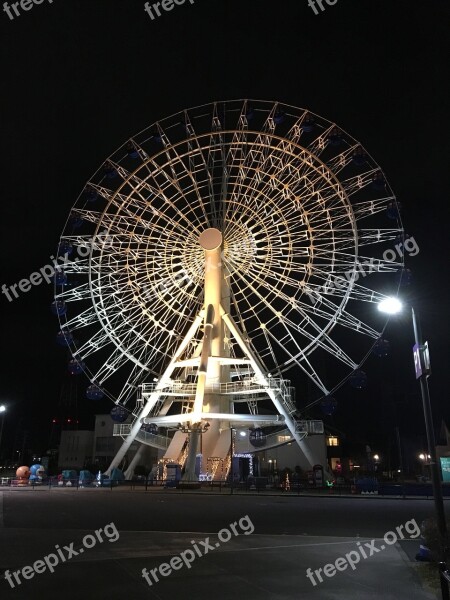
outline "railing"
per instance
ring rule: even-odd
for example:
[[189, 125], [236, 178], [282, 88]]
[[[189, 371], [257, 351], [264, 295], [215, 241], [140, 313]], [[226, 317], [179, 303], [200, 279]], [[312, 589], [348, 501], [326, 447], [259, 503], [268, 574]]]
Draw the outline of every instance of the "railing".
[[[210, 384], [206, 386], [205, 391], [224, 395], [231, 394], [240, 394], [253, 393], [256, 391], [263, 392], [270, 388], [277, 391], [284, 397], [291, 398], [291, 394], [287, 385], [288, 382], [278, 378], [269, 378], [267, 381], [268, 385], [253, 379], [235, 382], [229, 382]], [[196, 394], [197, 383], [187, 383], [177, 380], [172, 380], [166, 385], [157, 390], [162, 395], [176, 395], [183, 396]], [[155, 392], [158, 384], [152, 383], [146, 383], [142, 385], [142, 396]]]
[[[293, 388], [290, 387], [290, 381], [279, 378], [268, 378], [264, 383], [256, 380], [256, 378], [251, 378], [241, 381], [210, 384], [206, 386], [205, 392], [223, 395], [234, 395], [239, 397], [235, 401], [243, 401], [247, 395], [253, 396], [251, 401], [256, 402], [259, 400], [255, 398], [255, 393], [262, 393], [267, 394], [268, 390], [273, 390], [279, 397], [289, 416], [292, 416], [297, 410], [293, 394]], [[170, 382], [159, 389], [157, 383], [145, 383], [140, 386], [139, 391], [139, 400], [142, 401], [145, 397], [157, 391], [163, 396], [195, 397], [197, 387], [197, 383], [188, 383], [178, 380], [171, 380]], [[140, 411], [137, 406], [133, 414], [137, 417]]]
[[[166, 450], [171, 442], [171, 438], [167, 436], [163, 436], [147, 432], [140, 430], [136, 437], [137, 440], [157, 448]], [[132, 424], [115, 424], [113, 431], [113, 436], [117, 436], [124, 437], [128, 436], [131, 432]]]
[[296, 420], [295, 422], [296, 428], [296, 432], [305, 432], [309, 435], [319, 435], [324, 433], [324, 426], [323, 421], [319, 420]]

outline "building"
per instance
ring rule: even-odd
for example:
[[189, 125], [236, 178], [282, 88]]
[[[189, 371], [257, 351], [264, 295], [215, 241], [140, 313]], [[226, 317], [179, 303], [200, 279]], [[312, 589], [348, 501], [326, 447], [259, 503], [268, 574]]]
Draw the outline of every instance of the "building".
[[[59, 449], [58, 470], [69, 469], [80, 470], [84, 467], [93, 470], [106, 470], [122, 443], [122, 438], [113, 435], [114, 422], [109, 414], [100, 414], [95, 417], [94, 430], [62, 431]], [[158, 450], [147, 446], [142, 455], [139, 466], [143, 466], [146, 471], [150, 471], [153, 466], [158, 460]], [[130, 447], [130, 455], [134, 454], [140, 444], [136, 442]]]

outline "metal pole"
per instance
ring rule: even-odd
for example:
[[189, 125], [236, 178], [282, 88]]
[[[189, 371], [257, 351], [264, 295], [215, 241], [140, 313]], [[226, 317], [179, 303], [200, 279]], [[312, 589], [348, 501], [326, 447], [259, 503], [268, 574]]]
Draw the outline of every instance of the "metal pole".
[[1, 457], [1, 444], [2, 440], [3, 430], [5, 415], [5, 411], [3, 411], [2, 414], [2, 422], [0, 430], [0, 459]]
[[[448, 540], [446, 520], [443, 501], [442, 487], [437, 458], [435, 438], [431, 407], [428, 383], [422, 351], [423, 345], [419, 321], [413, 308], [412, 309], [412, 317], [415, 343], [418, 347], [421, 364], [421, 373], [419, 377], [423, 407], [428, 449], [428, 453], [430, 456], [430, 471], [432, 482], [435, 509], [439, 536], [439, 562], [445, 562]], [[441, 585], [441, 591], [443, 600], [450, 600], [448, 584], [442, 576], [440, 577]]]
[[230, 427], [230, 474], [231, 478], [230, 489], [230, 494], [233, 494], [234, 490], [234, 480], [233, 459], [233, 429], [234, 428]]

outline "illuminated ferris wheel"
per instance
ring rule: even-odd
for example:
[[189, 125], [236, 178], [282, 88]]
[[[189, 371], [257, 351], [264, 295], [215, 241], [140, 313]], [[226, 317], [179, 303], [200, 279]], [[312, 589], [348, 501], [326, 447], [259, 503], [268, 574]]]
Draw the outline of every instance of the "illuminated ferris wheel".
[[105, 393], [118, 405], [127, 405], [140, 383], [157, 381], [186, 338], [184, 359], [201, 355], [205, 328], [194, 328], [197, 317], [208, 308], [205, 298], [205, 275], [210, 268], [208, 252], [216, 251], [221, 306], [215, 312], [230, 316], [219, 336], [223, 358], [243, 360], [250, 352], [264, 372], [275, 378], [294, 368], [312, 381], [320, 397], [326, 397], [349, 377], [362, 377], [359, 366], [374, 344], [379, 342], [383, 326], [368, 304], [380, 302], [397, 284], [395, 273], [403, 269], [403, 259], [394, 260], [384, 252], [403, 235], [397, 202], [381, 168], [361, 145], [337, 125], [305, 110], [274, 102], [241, 100], [215, 103], [183, 111], [151, 125], [115, 151], [89, 181], [70, 214], [60, 242], [59, 253], [67, 256], [64, 271], [57, 274], [54, 310], [61, 318], [61, 335], [71, 348], [73, 372], [86, 371], [93, 392]]

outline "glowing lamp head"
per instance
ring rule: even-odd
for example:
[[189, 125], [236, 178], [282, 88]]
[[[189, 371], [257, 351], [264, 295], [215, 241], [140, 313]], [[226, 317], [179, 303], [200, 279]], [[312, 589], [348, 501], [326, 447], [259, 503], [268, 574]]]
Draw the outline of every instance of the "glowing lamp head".
[[4, 405], [0, 405], [0, 413], [2, 413], [6, 411], [6, 407]]
[[401, 301], [397, 298], [393, 297], [387, 297], [378, 304], [378, 310], [381, 312], [392, 315], [397, 314], [403, 309]]

